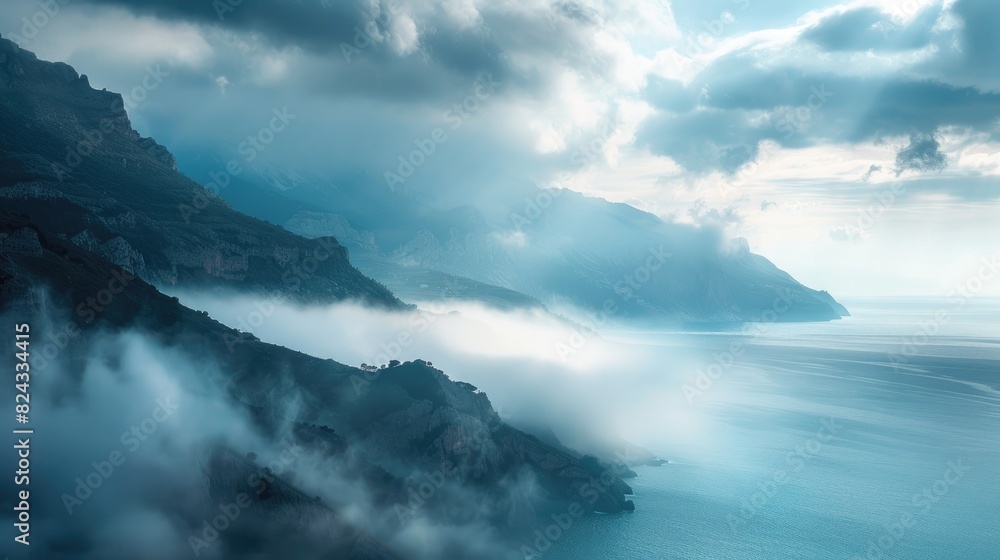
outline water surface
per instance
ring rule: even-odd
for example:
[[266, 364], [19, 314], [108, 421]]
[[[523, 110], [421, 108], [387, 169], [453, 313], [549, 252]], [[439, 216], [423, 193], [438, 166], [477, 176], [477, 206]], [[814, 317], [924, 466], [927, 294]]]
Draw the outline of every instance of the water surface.
[[[671, 461], [664, 467], [642, 467], [634, 481], [636, 513], [582, 517], [540, 557], [547, 559], [696, 559], [765, 560], [789, 558], [832, 559], [873, 558], [982, 560], [1000, 558], [1000, 301], [953, 302], [917, 299], [847, 302], [854, 317], [830, 323], [753, 325], [729, 332], [667, 333], [615, 332], [609, 339], [719, 353], [738, 341], [746, 348], [693, 402], [699, 437], [683, 437], [683, 431], [667, 429], [644, 444]], [[664, 376], [664, 383], [676, 383], [676, 377]]]

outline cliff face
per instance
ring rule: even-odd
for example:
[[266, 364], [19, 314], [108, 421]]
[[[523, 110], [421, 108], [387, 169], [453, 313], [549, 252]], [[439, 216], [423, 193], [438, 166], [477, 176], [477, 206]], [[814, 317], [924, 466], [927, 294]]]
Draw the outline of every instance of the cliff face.
[[361, 274], [349, 262], [346, 249], [333, 238], [306, 240], [285, 230], [234, 211], [227, 203], [180, 173], [170, 152], [150, 138], [143, 138], [131, 127], [121, 94], [95, 90], [69, 65], [42, 61], [10, 41], [0, 38], [0, 199], [7, 211], [28, 216], [51, 232], [79, 242], [149, 282], [160, 286], [218, 287], [275, 293], [297, 300], [326, 302], [350, 299], [391, 307], [402, 305], [386, 288]]
[[[589, 502], [588, 509], [603, 512], [617, 512], [634, 509], [632, 503], [624, 497], [633, 490], [613, 473], [614, 489], [590, 494], [590, 488], [600, 486], [600, 476], [609, 470], [608, 466], [590, 466], [562, 446], [547, 444], [532, 436], [504, 424], [494, 410], [486, 394], [469, 384], [452, 382], [444, 373], [421, 361], [417, 361], [370, 372], [371, 384], [351, 406], [351, 430], [359, 435], [373, 454], [387, 459], [405, 457], [423, 465], [440, 465], [447, 461], [454, 462], [458, 479], [489, 482], [516, 478], [520, 469], [528, 469], [536, 476], [550, 500], [557, 502]], [[393, 398], [401, 387], [415, 401]], [[533, 520], [533, 516], [526, 516], [520, 523]], [[416, 447], [412, 442], [425, 442]]]
[[399, 264], [437, 270], [512, 289], [546, 302], [561, 299], [572, 301], [583, 309], [600, 310], [609, 300], [615, 304], [617, 317], [657, 324], [762, 321], [826, 321], [848, 315], [847, 310], [826, 293], [806, 287], [764, 257], [750, 252], [746, 239], [725, 240], [717, 232], [667, 222], [624, 204], [617, 204], [565, 190], [532, 194], [548, 202], [543, 207], [536, 205], [531, 212], [512, 207], [512, 223], [497, 224], [470, 207], [451, 216], [441, 213], [435, 231], [425, 225], [404, 243], [384, 252], [389, 260]]
[[[333, 190], [329, 178], [300, 173], [279, 187], [266, 179], [276, 173], [250, 173], [240, 178], [240, 189], [228, 189], [221, 194], [237, 208], [306, 236], [336, 235], [350, 248], [360, 268], [398, 293], [422, 299], [441, 293], [434, 276], [470, 284], [463, 299], [472, 297], [491, 304], [520, 305], [571, 303], [597, 314], [610, 299], [616, 306], [615, 318], [662, 324], [757, 321], [809, 321], [834, 320], [849, 313], [828, 294], [805, 286], [762, 256], [751, 253], [746, 240], [724, 238], [714, 229], [668, 222], [633, 207], [563, 189], [544, 190], [514, 185], [482, 202], [452, 207], [418, 196], [400, 196], [383, 188], [372, 188], [372, 178], [362, 174], [339, 177]], [[202, 163], [186, 161], [181, 163], [199, 178], [210, 172]]]
[[[582, 511], [620, 512], [634, 507], [624, 496], [632, 491], [616, 474], [501, 423], [486, 395], [421, 361], [362, 370], [261, 342], [249, 334], [230, 329], [162, 294], [153, 285], [248, 290], [309, 302], [355, 299], [389, 307], [403, 306], [391, 293], [350, 266], [346, 249], [333, 238], [305, 239], [240, 213], [175, 171], [175, 160], [165, 148], [133, 131], [118, 95], [94, 89], [68, 65], [42, 61], [0, 38], [0, 314], [14, 313], [19, 320], [64, 325], [74, 334], [63, 338], [54, 357], [71, 375], [82, 376], [93, 354], [88, 339], [124, 332], [137, 333], [207, 368], [174, 381], [196, 383], [200, 392], [247, 411], [270, 444], [282, 437], [321, 461], [277, 474], [256, 463], [251, 449], [236, 449], [213, 440], [189, 453], [200, 458], [199, 493], [205, 507], [194, 512], [163, 496], [147, 504], [172, 522], [204, 519], [218, 507], [248, 494], [243, 528], [219, 536], [229, 552], [212, 557], [243, 558], [257, 545], [274, 547], [287, 557], [323, 557], [377, 560], [407, 557], [407, 548], [394, 540], [418, 517], [426, 524], [449, 527], [486, 526], [499, 541], [517, 540], [548, 522], [546, 516], [576, 501]], [[303, 493], [300, 481], [328, 476], [365, 489], [364, 506], [350, 502], [324, 503]], [[86, 536], [83, 516], [38, 520], [65, 530], [59, 549], [41, 551], [46, 558], [81, 558], [86, 543], [69, 542]], [[413, 496], [444, 471], [428, 503], [415, 504]], [[264, 482], [247, 492], [247, 479], [259, 472]], [[484, 556], [456, 552], [455, 558]]]
[[[65, 309], [58, 321], [74, 324], [85, 336], [73, 337], [58, 359], [67, 364], [86, 361], [88, 333], [130, 330], [145, 333], [166, 347], [184, 349], [196, 362], [216, 365], [204, 380], [210, 392], [252, 410], [261, 430], [275, 438], [290, 437], [296, 447], [323, 457], [331, 471], [370, 491], [372, 506], [388, 519], [359, 525], [355, 503], [323, 503], [307, 497], [295, 484], [295, 468], [275, 476], [254, 463], [250, 449], [191, 450], [204, 455], [206, 512], [245, 493], [251, 498], [244, 528], [261, 525], [254, 538], [317, 538], [333, 556], [375, 560], [407, 556], [397, 545], [386, 545], [416, 516], [437, 524], [478, 522], [493, 528], [498, 539], [516, 543], [546, 522], [547, 516], [577, 502], [583, 511], [616, 512], [634, 509], [626, 495], [632, 491], [612, 469], [582, 460], [559, 446], [550, 445], [502, 423], [486, 395], [469, 384], [453, 382], [442, 372], [421, 361], [363, 370], [264, 343], [248, 335], [228, 328], [162, 294], [141, 279], [130, 280], [98, 314], [88, 313], [81, 306], [123, 274], [106, 258], [38, 226], [28, 219], [0, 209], [0, 314], [15, 310], [20, 317], [37, 317], [56, 309]], [[432, 500], [414, 506], [413, 495], [442, 472]], [[253, 470], [264, 472], [266, 491], [247, 492], [247, 479]], [[234, 531], [220, 538], [237, 541], [245, 533]], [[293, 418], [286, 417], [289, 402], [298, 402]], [[287, 421], [296, 425], [289, 437]]]

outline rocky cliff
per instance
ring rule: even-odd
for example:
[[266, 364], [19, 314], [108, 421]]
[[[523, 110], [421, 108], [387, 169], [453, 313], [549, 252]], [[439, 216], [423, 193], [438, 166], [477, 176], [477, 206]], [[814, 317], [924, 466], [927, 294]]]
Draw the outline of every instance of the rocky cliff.
[[149, 138], [143, 138], [132, 128], [120, 94], [92, 89], [87, 79], [66, 64], [41, 61], [9, 40], [0, 38], [0, 200], [7, 211], [28, 216], [52, 233], [78, 242], [154, 285], [196, 288], [217, 287], [247, 291], [277, 293], [294, 300], [326, 302], [353, 299], [393, 308], [403, 305], [383, 286], [362, 275], [349, 263], [347, 250], [334, 238], [305, 239], [273, 225], [238, 213], [216, 195], [176, 171], [176, 161], [167, 149]]
[[[58, 357], [61, 363], [83, 365], [88, 357], [87, 339], [98, 332], [140, 331], [166, 347], [181, 349], [195, 361], [205, 364], [204, 390], [251, 410], [262, 432], [291, 439], [295, 446], [322, 457], [331, 472], [371, 491], [371, 508], [381, 508], [383, 521], [359, 524], [356, 503], [324, 503], [305, 495], [295, 484], [296, 468], [277, 476], [254, 462], [252, 449], [213, 448], [189, 451], [203, 455], [205, 512], [237, 498], [241, 492], [249, 494], [245, 530], [260, 522], [265, 529], [250, 530], [280, 538], [318, 538], [333, 554], [360, 560], [407, 557], [406, 547], [392, 540], [414, 520], [461, 527], [475, 522], [492, 528], [496, 538], [514, 548], [555, 513], [564, 512], [575, 503], [581, 512], [619, 512], [635, 509], [626, 496], [632, 492], [614, 468], [578, 457], [557, 445], [549, 445], [501, 422], [486, 395], [470, 384], [452, 382], [444, 373], [421, 361], [362, 370], [271, 345], [217, 323], [205, 314], [188, 309], [139, 278], [131, 279], [107, 258], [48, 231], [28, 219], [0, 209], [0, 312], [35, 318], [56, 316], [57, 322], [70, 324], [83, 336], [73, 336]], [[96, 311], [87, 302], [114, 285], [115, 295]], [[263, 471], [263, 491], [247, 492], [247, 478], [255, 471]], [[432, 500], [413, 501], [425, 491], [428, 480], [436, 480]], [[245, 532], [235, 531], [219, 538], [238, 540]], [[297, 402], [293, 418], [286, 418], [289, 402]], [[300, 541], [288, 541], [289, 548], [302, 545]], [[479, 556], [456, 552], [456, 558]], [[296, 426], [288, 435], [288, 420]]]

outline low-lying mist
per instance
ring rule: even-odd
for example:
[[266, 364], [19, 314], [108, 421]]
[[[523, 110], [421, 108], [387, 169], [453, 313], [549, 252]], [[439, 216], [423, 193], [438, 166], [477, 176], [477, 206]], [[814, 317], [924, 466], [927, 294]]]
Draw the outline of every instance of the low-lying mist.
[[469, 382], [488, 394], [499, 415], [512, 425], [533, 431], [551, 429], [563, 443], [584, 452], [616, 446], [622, 438], [640, 445], [699, 437], [697, 409], [691, 407], [682, 389], [707, 365], [705, 353], [678, 345], [646, 344], [636, 341], [609, 341], [585, 326], [567, 321], [542, 310], [499, 310], [474, 303], [455, 301], [420, 302], [415, 309], [403, 312], [379, 310], [352, 303], [305, 307], [274, 300], [187, 293], [177, 294], [186, 306], [205, 311], [224, 324], [251, 333], [264, 341], [355, 366], [366, 364], [379, 366], [395, 360], [425, 359], [457, 381]]
[[[381, 489], [371, 488], [325, 450], [296, 438], [293, 422], [299, 406], [295, 389], [273, 404], [268, 416], [279, 420], [264, 427], [251, 408], [232, 398], [225, 389], [232, 372], [221, 371], [213, 359], [187, 347], [166, 346], [152, 334], [135, 331], [86, 331], [53, 352], [40, 352], [50, 344], [43, 333], [61, 332], [59, 320], [36, 316], [30, 320], [40, 357], [34, 361], [31, 386], [31, 469], [30, 476], [32, 557], [81, 560], [224, 558], [342, 557], [343, 529], [412, 558], [503, 558], [503, 550], [480, 519], [441, 525], [424, 516], [416, 516], [401, 527], [396, 513], [375, 497]], [[13, 504], [5, 498], [2, 523], [15, 523]], [[262, 492], [274, 493], [277, 487], [280, 500], [261, 501]], [[447, 488], [452, 495], [465, 491], [459, 482]], [[5, 496], [17, 496], [16, 489], [7, 481]], [[51, 317], [71, 316], [52, 308]]]

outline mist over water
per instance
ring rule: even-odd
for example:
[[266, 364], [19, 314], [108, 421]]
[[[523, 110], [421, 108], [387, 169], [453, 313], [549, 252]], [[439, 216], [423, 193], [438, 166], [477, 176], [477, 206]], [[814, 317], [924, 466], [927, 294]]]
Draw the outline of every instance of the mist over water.
[[615, 558], [839, 558], [972, 559], [992, 557], [998, 545], [1000, 482], [1000, 302], [987, 300], [956, 305], [934, 300], [847, 301], [854, 316], [832, 323], [756, 325], [745, 333], [618, 333], [615, 339], [633, 338], [652, 345], [681, 338], [692, 344], [723, 348], [735, 340], [747, 341], [747, 353], [692, 404], [703, 438], [677, 438], [669, 431], [642, 443], [672, 460], [664, 468], [639, 467], [640, 478], [633, 482], [637, 514], [584, 518], [541, 557], [554, 559]]
[[238, 297], [223, 298], [192, 294], [177, 294], [186, 305], [207, 311], [214, 318], [233, 327], [249, 331], [261, 339], [313, 355], [353, 365], [384, 364], [391, 360], [427, 359], [453, 379], [471, 383], [486, 393], [502, 418], [515, 425], [549, 427], [568, 445], [585, 448], [606, 442], [627, 431], [638, 437], [648, 430], [650, 435], [669, 429], [686, 438], [699, 429], [686, 417], [692, 412], [680, 408], [685, 398], [680, 388], [689, 376], [712, 359], [709, 351], [680, 345], [669, 347], [613, 342], [540, 311], [504, 312], [470, 303], [430, 303], [410, 312], [377, 311], [350, 303], [305, 309], [274, 302]]
[[579, 518], [566, 530], [537, 532], [535, 542], [525, 542], [544, 559], [702, 558], [762, 559], [767, 558], [987, 558], [1000, 544], [1000, 476], [1000, 301], [988, 299], [953, 302], [927, 299], [847, 301], [853, 316], [837, 322], [741, 325], [730, 330], [671, 332], [612, 330], [590, 337], [568, 354], [558, 349], [577, 329], [542, 313], [497, 311], [466, 304], [447, 307], [426, 305], [409, 313], [378, 312], [351, 305], [305, 309], [240, 298], [223, 299], [182, 295], [183, 302], [268, 341], [354, 365], [420, 358], [431, 361], [454, 379], [473, 383], [488, 394], [503, 418], [517, 426], [549, 425], [564, 442], [581, 450], [621, 436], [671, 461], [662, 467], [640, 467], [634, 481], [636, 512]]

